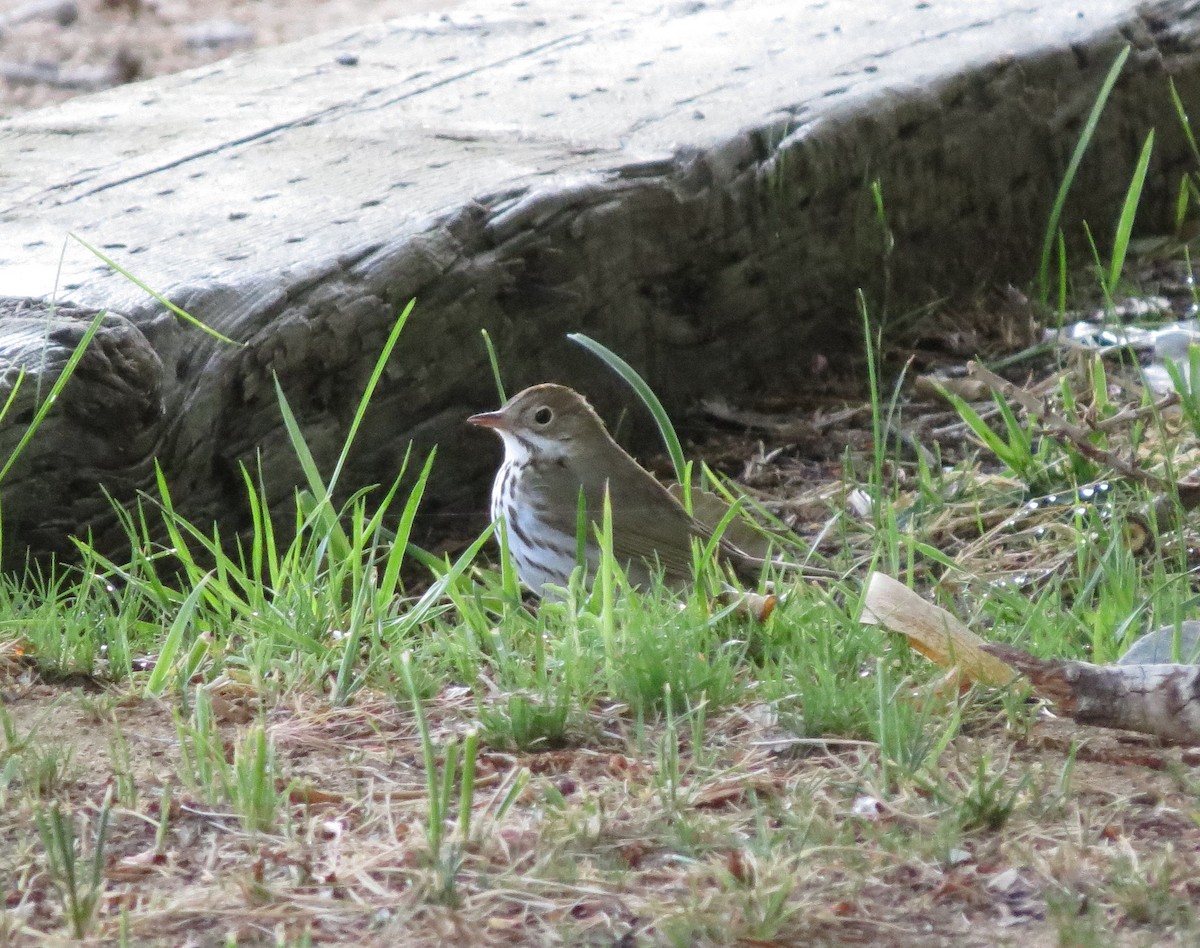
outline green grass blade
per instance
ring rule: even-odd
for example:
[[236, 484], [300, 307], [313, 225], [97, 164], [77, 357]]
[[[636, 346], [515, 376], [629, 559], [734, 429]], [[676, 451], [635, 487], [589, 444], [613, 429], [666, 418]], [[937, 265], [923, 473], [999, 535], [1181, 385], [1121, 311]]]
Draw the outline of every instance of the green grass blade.
[[465, 733], [462, 760], [462, 774], [460, 782], [460, 799], [458, 827], [460, 840], [465, 845], [469, 839], [471, 819], [475, 793], [475, 785], [476, 763], [478, 751], [479, 736], [477, 728], [471, 728]]
[[1109, 70], [1093, 105], [1075, 148], [1057, 193], [1045, 231], [1038, 274], [1039, 300], [1043, 306], [1047, 304], [1049, 296], [1049, 276], [1050, 260], [1066, 199], [1079, 167], [1093, 137], [1100, 118], [1117, 79], [1131, 51], [1131, 47], [1127, 44], [1117, 56]]
[[402, 675], [410, 701], [420, 740], [426, 781], [426, 793], [430, 812], [426, 826], [428, 840], [435, 856], [439, 853], [443, 831], [442, 815], [439, 811], [440, 797], [438, 792], [440, 783], [432, 739], [419, 690], [416, 685], [413, 673], [411, 651], [406, 650], [402, 655], [400, 661]]
[[285, 426], [310, 491], [316, 497], [326, 497], [329, 493], [297, 420], [284, 393], [277, 374], [274, 378], [277, 397]]
[[429, 455], [417, 480], [410, 491], [398, 524], [391, 551], [388, 556], [383, 576], [379, 584], [380, 594], [390, 599], [394, 595], [399, 583], [399, 576], [404, 554], [408, 548], [408, 544], [416, 514], [424, 493], [432, 468], [436, 454], [436, 447]]
[[1065, 238], [1060, 229], [1057, 236], [1058, 286], [1058, 296], [1056, 309], [1057, 325], [1061, 331], [1067, 308], [1069, 274]]
[[100, 260], [151, 296], [175, 315], [219, 341], [242, 348], [244, 345], [224, 335], [182, 309], [118, 264], [99, 250], [72, 232], [70, 236]]
[[680, 483], [685, 485], [686, 472], [684, 455], [681, 444], [665, 409], [650, 387], [626, 361], [606, 347], [582, 333], [569, 333], [566, 338], [591, 352], [599, 358], [622, 378], [638, 395], [654, 417]]
[[507, 398], [499, 367], [497, 355], [490, 335], [486, 329], [481, 329], [481, 332], [498, 395], [500, 405], [505, 405]]
[[481, 534], [454, 562], [448, 569], [440, 565], [438, 559], [423, 551], [410, 547], [414, 557], [438, 573], [438, 578], [403, 615], [397, 626], [397, 637], [402, 637], [412, 629], [429, 620], [431, 614], [443, 599], [446, 589], [458, 582], [459, 578], [469, 567], [484, 545], [493, 535], [497, 521], [487, 527]]
[[146, 695], [159, 696], [165, 690], [168, 678], [173, 668], [175, 659], [181, 649], [185, 631], [190, 623], [212, 574], [199, 581], [181, 605], [165, 637], [157, 659], [146, 684]]
[[308, 486], [308, 492], [300, 492], [296, 502], [303, 515], [303, 522], [297, 534], [317, 523], [321, 523], [321, 533], [329, 538], [339, 558], [344, 557], [350, 549], [350, 541], [338, 520], [331, 503], [331, 493], [321, 476], [315, 460], [287, 400], [277, 375], [274, 379], [281, 414], [291, 443]]
[[1190, 180], [1185, 176], [1180, 181], [1175, 206], [1175, 210], [1173, 218], [1173, 231], [1177, 236], [1181, 234], [1183, 226], [1187, 219], [1187, 213], [1191, 206], [1193, 190]]
[[1115, 302], [1105, 276], [1105, 271], [1098, 245], [1087, 221], [1082, 221], [1082, 227], [1089, 249], [1105, 301], [1105, 309], [1106, 315], [1111, 314], [1115, 306]]
[[1168, 81], [1171, 98], [1178, 117], [1180, 121], [1180, 125], [1193, 156], [1199, 166], [1200, 164], [1200, 151], [1190, 123], [1190, 119], [1179, 94], [1173, 78], [1169, 78]]
[[23, 383], [26, 376], [27, 371], [25, 367], [20, 367], [17, 372], [4, 404], [0, 409], [0, 422], [4, 419], [12, 407]]
[[1012, 470], [1027, 479], [1032, 475], [1034, 462], [1033, 445], [1029, 433], [1020, 423], [1012, 409], [999, 393], [994, 393], [993, 397], [1004, 425], [1008, 436], [1005, 443], [1008, 454], [1006, 462]]
[[951, 404], [955, 411], [976, 437], [985, 447], [993, 452], [1000, 460], [1011, 468], [1011, 462], [1015, 460], [1006, 442], [993, 431], [969, 403], [956, 394], [938, 386], [940, 392]]
[[576, 518], [576, 542], [575, 559], [576, 567], [582, 570], [586, 570], [587, 566], [586, 550], [589, 537], [589, 529], [587, 511], [586, 495], [581, 484], [577, 495]]
[[343, 556], [350, 550], [350, 543], [332, 508], [332, 495], [372, 396], [415, 303], [411, 300], [398, 317], [374, 367], [357, 407], [348, 432], [328, 483], [322, 478], [317, 464], [287, 399], [278, 376], [274, 376], [275, 390], [286, 430], [312, 497], [305, 499], [305, 525], [311, 525], [320, 522], [333, 543], [338, 554]]
[[1139, 204], [1155, 139], [1155, 133], [1152, 128], [1146, 138], [1127, 191], [1114, 238], [1112, 256], [1108, 278], [1109, 295], [1114, 294], [1121, 275], [1135, 218]]
[[[67, 363], [59, 374], [46, 397], [39, 406], [33, 418], [26, 427], [20, 439], [0, 469], [0, 483], [4, 478], [32, 439], [76, 369], [87, 348], [98, 331], [106, 313], [102, 311], [95, 316], [68, 359]], [[23, 369], [18, 375], [18, 381], [22, 380], [25, 373]], [[6, 412], [11, 402], [11, 394], [9, 401], [5, 406]]]
[[356, 435], [371, 399], [401, 334], [415, 305], [415, 299], [409, 301], [398, 317], [375, 364], [371, 375], [360, 399], [327, 488], [331, 495], [335, 488]]

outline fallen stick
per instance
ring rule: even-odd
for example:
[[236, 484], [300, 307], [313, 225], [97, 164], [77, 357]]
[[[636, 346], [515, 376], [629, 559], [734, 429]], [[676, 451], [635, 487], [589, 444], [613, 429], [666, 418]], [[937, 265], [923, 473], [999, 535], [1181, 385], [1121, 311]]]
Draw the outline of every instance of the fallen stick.
[[1099, 665], [1074, 661], [1038, 659], [1019, 649], [1001, 644], [988, 644], [986, 651], [1020, 671], [1040, 695], [1052, 701], [1057, 709], [1079, 723], [1140, 732], [1183, 743], [1200, 743], [1200, 666], [1173, 664], [1139, 665]]
[[138, 77], [141, 70], [141, 62], [129, 53], [120, 50], [109, 64], [102, 66], [83, 66], [72, 69], [64, 69], [54, 63], [17, 63], [0, 61], [0, 79], [15, 85], [42, 85], [52, 88], [87, 91], [97, 91], [129, 82]]
[[991, 685], [1006, 685], [1023, 677], [1039, 694], [1053, 703], [1057, 711], [1083, 724], [1135, 731], [1182, 743], [1200, 744], [1200, 665], [1169, 664], [1099, 665], [1075, 661], [1038, 659], [1017, 648], [984, 641], [946, 611], [930, 603], [893, 578], [874, 572], [869, 578], [860, 622], [879, 625], [906, 636], [911, 646], [939, 664], [955, 668], [963, 678]]
[[76, 0], [32, 0], [0, 16], [0, 35], [9, 28], [37, 19], [53, 19], [61, 26], [68, 26], [78, 18], [78, 5]]

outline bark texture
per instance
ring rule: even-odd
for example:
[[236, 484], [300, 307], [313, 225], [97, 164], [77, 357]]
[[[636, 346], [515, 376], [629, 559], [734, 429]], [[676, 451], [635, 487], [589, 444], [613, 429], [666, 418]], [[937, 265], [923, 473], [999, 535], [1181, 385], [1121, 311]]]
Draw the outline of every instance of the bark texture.
[[1168, 740], [1191, 744], [1200, 743], [1200, 665], [1159, 664], [1155, 665], [1098, 665], [1070, 661], [1037, 659], [1018, 649], [1000, 645], [989, 645], [985, 649], [1024, 674], [1038, 693], [1054, 702], [1057, 709], [1082, 724], [1124, 729], [1158, 736]]

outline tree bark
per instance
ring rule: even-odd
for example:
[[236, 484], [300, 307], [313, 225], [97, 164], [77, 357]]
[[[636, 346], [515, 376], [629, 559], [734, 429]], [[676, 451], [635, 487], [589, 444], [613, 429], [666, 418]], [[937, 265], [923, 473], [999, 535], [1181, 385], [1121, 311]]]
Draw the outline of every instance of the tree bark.
[[1080, 662], [1038, 659], [1010, 646], [989, 643], [985, 649], [1025, 675], [1038, 693], [1054, 702], [1056, 709], [1083, 724], [1136, 731], [1183, 743], [1200, 743], [1200, 665], [1097, 665]]

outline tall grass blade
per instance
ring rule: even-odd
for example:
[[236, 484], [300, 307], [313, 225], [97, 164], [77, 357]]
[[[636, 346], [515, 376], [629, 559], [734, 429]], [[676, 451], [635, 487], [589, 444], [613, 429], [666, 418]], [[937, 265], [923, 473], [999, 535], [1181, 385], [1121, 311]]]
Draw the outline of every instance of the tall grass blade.
[[636, 392], [653, 416], [672, 462], [680, 485], [686, 485], [685, 459], [681, 444], [665, 408], [649, 386], [625, 360], [600, 343], [581, 333], [569, 333], [566, 338], [591, 352], [599, 358], [622, 378]]
[[181, 648], [184, 636], [212, 574], [201, 578], [181, 605], [165, 637], [153, 670], [148, 678], [145, 691], [148, 696], [159, 696], [165, 690], [177, 656]]
[[396, 529], [391, 551], [388, 556], [382, 579], [379, 586], [381, 595], [389, 598], [394, 595], [399, 583], [399, 576], [404, 554], [407, 549], [417, 511], [424, 494], [436, 455], [436, 447], [429, 455], [417, 480], [410, 491]]
[[1049, 278], [1050, 260], [1068, 193], [1084, 156], [1097, 128], [1099, 120], [1118, 77], [1131, 51], [1131, 47], [1127, 44], [1115, 59], [1103, 83], [1079, 138], [1057, 193], [1045, 231], [1038, 274], [1039, 301], [1045, 307], [1049, 297]]
[[328, 483], [323, 478], [283, 389], [277, 375], [274, 379], [275, 389], [286, 429], [312, 496], [310, 509], [306, 510], [305, 527], [320, 522], [335, 546], [335, 551], [341, 556], [349, 555], [350, 543], [332, 508], [332, 497], [347, 458], [372, 396], [415, 303], [415, 299], [408, 303], [397, 319], [374, 367], [357, 407]]
[[497, 355], [490, 335], [486, 329], [480, 329], [488, 357], [500, 404], [502, 405], [508, 402], [500, 371]]
[[392, 353], [415, 305], [415, 299], [409, 301], [398, 317], [375, 364], [371, 375], [360, 399], [329, 482], [328, 490], [331, 495], [335, 488], [373, 394], [381, 378]]
[[1155, 133], [1152, 128], [1146, 138], [1127, 191], [1114, 238], [1112, 256], [1108, 277], [1109, 294], [1114, 294], [1121, 275], [1135, 218], [1139, 204], [1155, 139]]
[[1189, 116], [1179, 94], [1173, 78], [1168, 79], [1170, 95], [1178, 117], [1180, 121], [1180, 125], [1193, 156], [1199, 166], [1200, 164], [1200, 150], [1191, 127]]
[[242, 348], [246, 344], [236, 342], [185, 311], [118, 264], [99, 250], [72, 232], [69, 236], [111, 268], [148, 294], [174, 314], [185, 321], [221, 342]]
[[[102, 311], [95, 316], [68, 359], [63, 369], [57, 377], [45, 399], [40, 404], [32, 419], [26, 427], [16, 446], [0, 468], [0, 483], [5, 477], [32, 439], [76, 369], [86, 350], [99, 329], [106, 313]], [[11, 395], [5, 406], [5, 413], [11, 404], [13, 395]], [[24, 377], [24, 369], [18, 375], [17, 385]]]

